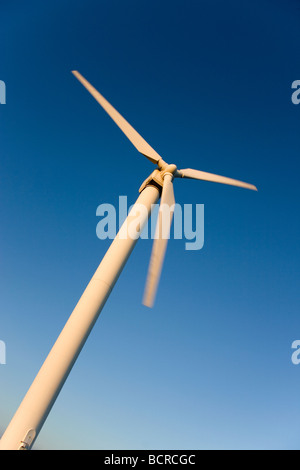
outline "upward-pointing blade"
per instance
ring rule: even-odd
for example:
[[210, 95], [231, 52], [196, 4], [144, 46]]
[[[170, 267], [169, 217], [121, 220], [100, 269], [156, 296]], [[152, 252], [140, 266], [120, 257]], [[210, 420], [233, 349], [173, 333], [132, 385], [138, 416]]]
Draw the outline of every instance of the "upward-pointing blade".
[[218, 175], [213, 174], [197, 170], [191, 169], [184, 169], [178, 171], [178, 176], [191, 179], [201, 180], [231, 185], [248, 189], [257, 191], [257, 189], [254, 185], [237, 180]]
[[73, 74], [91, 94], [98, 102], [123, 132], [140, 153], [147, 157], [151, 162], [156, 163], [161, 159], [160, 155], [156, 152], [120, 114], [89, 82], [77, 71], [72, 71]]
[[170, 232], [175, 206], [175, 200], [172, 179], [173, 177], [169, 174], [165, 175], [158, 217], [155, 238], [153, 245], [144, 295], [143, 302], [144, 306], [152, 307], [154, 302], [155, 297], [160, 277]]

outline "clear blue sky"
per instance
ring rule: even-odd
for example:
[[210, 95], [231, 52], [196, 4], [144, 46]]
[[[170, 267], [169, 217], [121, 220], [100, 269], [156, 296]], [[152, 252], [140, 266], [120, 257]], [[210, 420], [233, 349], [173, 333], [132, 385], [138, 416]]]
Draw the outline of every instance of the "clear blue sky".
[[1, 3], [0, 12], [0, 34], [1, 46], [0, 79], [7, 83], [7, 105], [0, 105], [0, 223], [0, 337], [7, 345], [7, 365], [0, 365], [0, 433], [4, 430], [110, 244], [96, 238], [96, 209], [101, 202], [116, 204], [120, 195], [127, 195], [130, 203], [135, 202], [139, 186], [152, 170], [152, 164], [142, 157], [69, 71], [77, 68], [124, 116], [166, 160], [183, 168], [190, 167], [248, 181], [258, 186], [259, 193], [204, 182], [175, 181], [176, 202], [205, 204], [205, 245], [202, 251], [184, 251], [184, 241], [170, 240], [155, 309], [147, 310], [141, 303], [152, 243], [141, 239], [118, 282], [36, 443], [37, 448], [156, 449], [299, 449], [300, 412], [299, 407], [300, 368], [291, 363], [291, 343], [300, 337], [299, 280], [300, 108], [291, 103], [291, 83], [300, 78], [300, 5], [298, 1], [261, 0], [139, 1], [101, 0], [39, 2], [30, 0]]

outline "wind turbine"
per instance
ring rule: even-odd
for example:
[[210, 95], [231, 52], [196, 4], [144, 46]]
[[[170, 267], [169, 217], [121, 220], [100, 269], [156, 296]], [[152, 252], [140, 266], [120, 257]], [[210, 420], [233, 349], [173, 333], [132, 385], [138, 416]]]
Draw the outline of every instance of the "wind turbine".
[[[104, 109], [128, 138], [140, 153], [156, 165], [156, 168], [140, 187], [140, 195], [116, 237], [112, 243], [58, 338], [6, 430], [0, 441], [0, 450], [26, 450], [31, 448], [68, 376], [98, 317], [137, 241], [138, 237], [132, 237], [128, 228], [134, 226], [139, 235], [149, 217], [153, 206], [161, 198], [156, 230], [146, 284], [143, 303], [150, 308], [153, 304], [162, 268], [171, 226], [175, 202], [173, 186], [173, 178], [186, 178], [226, 184], [258, 191], [254, 185], [233, 179], [193, 169], [184, 169], [178, 170], [175, 164], [168, 164], [161, 157], [98, 91], [77, 71], [72, 71], [74, 75]], [[140, 211], [140, 206], [146, 210]]]

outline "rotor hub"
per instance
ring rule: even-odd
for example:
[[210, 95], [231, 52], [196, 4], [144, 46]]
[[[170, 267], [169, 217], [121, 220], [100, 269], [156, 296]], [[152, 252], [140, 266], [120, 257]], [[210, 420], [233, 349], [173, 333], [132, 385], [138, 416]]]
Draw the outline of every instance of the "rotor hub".
[[168, 173], [174, 176], [177, 170], [177, 166], [174, 164], [169, 164], [171, 165], [166, 165], [162, 170], [161, 168], [162, 177], [163, 177]]

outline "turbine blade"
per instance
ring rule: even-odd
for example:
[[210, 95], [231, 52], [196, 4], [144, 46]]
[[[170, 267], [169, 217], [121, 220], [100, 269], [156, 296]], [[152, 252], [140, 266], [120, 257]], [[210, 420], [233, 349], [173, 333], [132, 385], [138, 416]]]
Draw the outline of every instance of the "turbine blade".
[[96, 100], [103, 108], [123, 132], [140, 153], [147, 157], [151, 162], [156, 163], [161, 159], [160, 155], [155, 151], [121, 115], [90, 83], [77, 71], [72, 71], [73, 74], [91, 94]]
[[254, 185], [237, 180], [218, 175], [213, 174], [197, 170], [191, 169], [184, 169], [178, 171], [179, 176], [186, 178], [213, 182], [225, 184], [244, 188], [257, 191], [257, 189]]
[[164, 181], [156, 229], [155, 239], [153, 245], [150, 261], [144, 295], [143, 302], [144, 306], [152, 307], [154, 303], [156, 293], [161, 273], [171, 227], [175, 205], [174, 193], [172, 179], [172, 175], [166, 175]]

